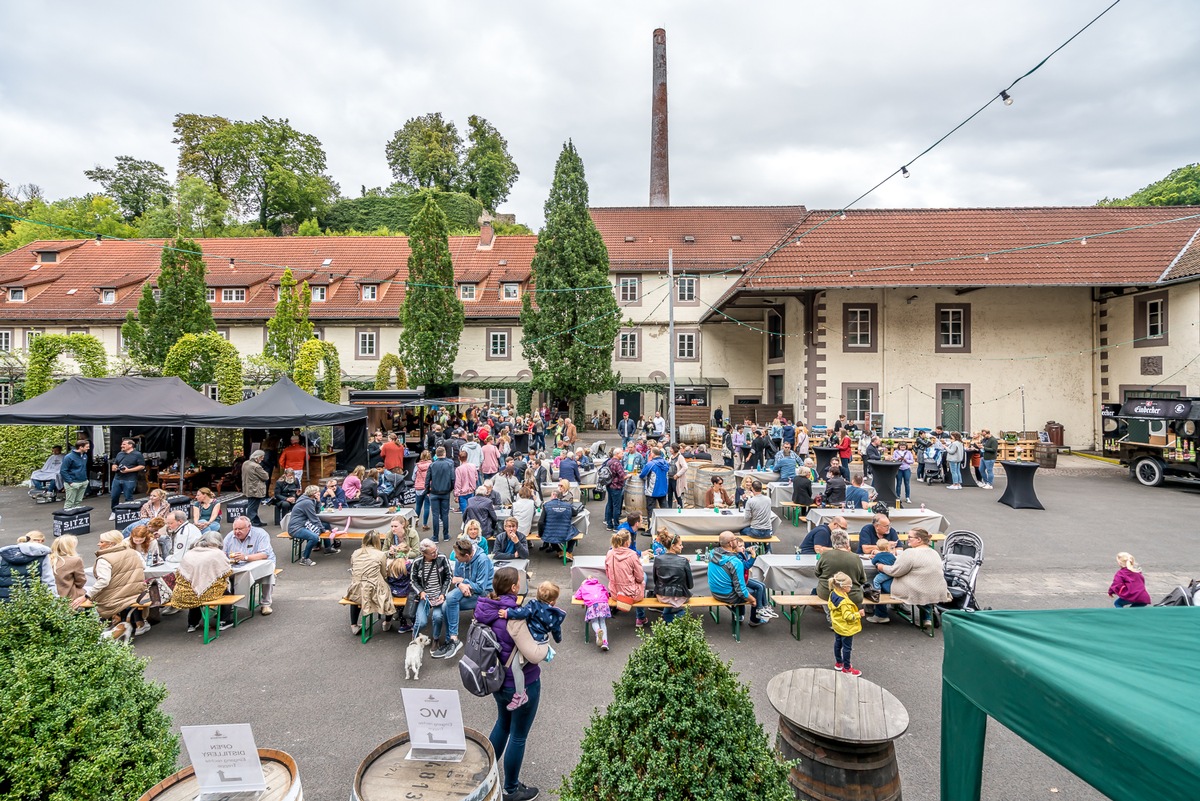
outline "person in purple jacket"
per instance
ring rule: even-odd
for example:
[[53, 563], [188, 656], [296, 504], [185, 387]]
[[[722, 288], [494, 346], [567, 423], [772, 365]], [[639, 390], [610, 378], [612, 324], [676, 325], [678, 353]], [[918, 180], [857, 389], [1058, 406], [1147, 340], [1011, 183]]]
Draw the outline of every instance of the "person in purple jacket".
[[1136, 562], [1133, 556], [1125, 551], [1117, 554], [1116, 558], [1119, 568], [1115, 575], [1108, 591], [1109, 598], [1115, 598], [1114, 606], [1118, 608], [1127, 607], [1144, 607], [1150, 605], [1151, 598], [1145, 587], [1145, 582], [1141, 568]]
[[[488, 737], [498, 760], [502, 760], [504, 774], [503, 801], [531, 801], [539, 796], [538, 788], [522, 784], [519, 780], [527, 738], [536, 716], [540, 699], [540, 666], [531, 661], [522, 667], [527, 698], [525, 703], [512, 710], [508, 708], [516, 689], [511, 666], [507, 667], [504, 685], [494, 696], [497, 706], [497, 721]], [[474, 619], [492, 628], [500, 646], [501, 658], [507, 666], [516, 644], [508, 631], [508, 621], [499, 615], [501, 609], [512, 610], [517, 608], [518, 571], [511, 567], [501, 567], [494, 572], [492, 593], [478, 600], [474, 613]]]

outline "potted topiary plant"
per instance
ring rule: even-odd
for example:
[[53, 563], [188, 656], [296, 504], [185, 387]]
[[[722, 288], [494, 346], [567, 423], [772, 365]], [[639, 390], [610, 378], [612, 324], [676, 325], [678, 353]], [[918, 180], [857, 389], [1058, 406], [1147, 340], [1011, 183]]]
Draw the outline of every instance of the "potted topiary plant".
[[655, 623], [651, 635], [632, 654], [619, 681], [614, 686], [614, 699], [605, 712], [594, 714], [583, 739], [581, 759], [559, 790], [561, 801], [683, 801], [717, 799], [733, 801], [791, 801], [795, 796], [787, 780], [790, 764], [780, 760], [756, 719], [748, 688], [708, 646], [700, 619], [687, 614], [670, 624]]
[[28, 591], [16, 586], [9, 602], [0, 604], [0, 705], [3, 733], [0, 737], [0, 797], [17, 801], [132, 801], [174, 771], [179, 747], [168, 716], [158, 708], [167, 693], [163, 685], [147, 682], [142, 674], [146, 663], [128, 647], [100, 638], [102, 627], [96, 615], [71, 611], [67, 600], [54, 598], [41, 584]]

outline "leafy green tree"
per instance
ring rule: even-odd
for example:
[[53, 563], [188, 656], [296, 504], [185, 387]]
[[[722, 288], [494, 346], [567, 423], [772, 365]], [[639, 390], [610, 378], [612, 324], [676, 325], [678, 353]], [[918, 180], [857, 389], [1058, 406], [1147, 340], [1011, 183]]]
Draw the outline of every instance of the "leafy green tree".
[[645, 638], [630, 656], [620, 679], [614, 686], [614, 700], [602, 714], [594, 714], [583, 738], [580, 760], [559, 790], [561, 801], [695, 801], [717, 799], [724, 801], [789, 801], [795, 797], [787, 778], [790, 765], [779, 760], [756, 716], [748, 689], [708, 645], [700, 618], [688, 614], [671, 623], [654, 623], [652, 637]]
[[40, 584], [30, 590], [18, 589], [9, 603], [0, 603], [0, 708], [3, 712], [3, 734], [0, 738], [0, 797], [13, 801], [132, 801], [174, 771], [180, 743], [168, 716], [160, 710], [167, 688], [144, 678], [146, 659], [138, 657], [134, 650], [100, 638], [102, 623], [95, 615], [74, 613], [65, 600], [52, 597]]
[[199, 177], [183, 175], [173, 189], [173, 199], [169, 206], [149, 210], [136, 220], [138, 236], [145, 238], [195, 237], [210, 237], [222, 235], [226, 231], [231, 204], [212, 187]]
[[519, 171], [509, 152], [507, 143], [498, 130], [482, 117], [471, 115], [468, 120], [470, 146], [466, 152], [461, 171], [462, 175], [461, 184], [464, 191], [480, 201], [489, 212], [495, 212], [498, 206], [506, 200], [519, 175]]
[[288, 374], [289, 365], [264, 354], [254, 354], [243, 357], [242, 375], [246, 385], [256, 390], [261, 390], [276, 383], [280, 378]]
[[296, 232], [298, 236], [322, 236], [322, 230], [316, 218], [310, 218], [301, 222]]
[[448, 245], [446, 217], [432, 196], [427, 195], [423, 206], [414, 219], [410, 235], [410, 255], [408, 263], [408, 284], [400, 311], [400, 319], [403, 329], [399, 342], [400, 358], [413, 385], [449, 384], [453, 378], [453, 368], [465, 319], [463, 306], [455, 292], [453, 266]]
[[233, 139], [224, 135], [233, 124], [225, 117], [182, 113], [175, 116], [173, 124], [175, 138], [171, 141], [179, 146], [178, 168], [181, 175], [190, 175], [198, 177], [215, 189], [219, 194], [228, 200], [233, 201], [232, 187], [237, 175], [235, 164], [237, 158], [232, 146]]
[[39, 197], [32, 198], [24, 203], [21, 215], [38, 222], [15, 222], [10, 230], [0, 238], [0, 252], [7, 252], [36, 241], [50, 239], [74, 239], [89, 238], [95, 233], [116, 237], [128, 238], [137, 236], [137, 230], [127, 223], [115, 200], [104, 195], [97, 194], [62, 199], [48, 204]]
[[228, 129], [228, 138], [232, 139], [234, 154], [233, 164], [237, 172], [233, 190], [245, 213], [257, 212], [260, 227], [276, 230], [284, 223], [296, 224], [312, 215], [313, 211], [323, 211], [337, 195], [338, 187], [326, 173], [326, 156], [320, 141], [314, 136], [296, 131], [286, 119], [276, 120], [264, 117], [257, 121], [236, 123]]
[[385, 147], [387, 162], [397, 180], [414, 188], [434, 188], [450, 192], [459, 172], [462, 155], [462, 141], [453, 122], [444, 120], [439, 111], [407, 120], [403, 127], [397, 131]]
[[337, 200], [320, 220], [323, 228], [336, 233], [353, 230], [370, 231], [383, 227], [393, 232], [407, 231], [411, 229], [413, 219], [423, 206], [427, 195], [431, 195], [447, 217], [449, 228], [468, 228], [473, 233], [478, 233], [478, 221], [483, 211], [483, 206], [479, 201], [463, 193], [424, 190], [410, 194], [397, 196], [369, 195], [363, 197]]
[[132, 222], [152, 209], [162, 208], [167, 205], [171, 194], [171, 185], [163, 168], [154, 162], [136, 159], [131, 156], [117, 156], [115, 167], [109, 168], [98, 166], [85, 172], [85, 176], [101, 185], [105, 193], [117, 201], [127, 221]]
[[172, 346], [186, 333], [201, 334], [216, 330], [211, 308], [206, 301], [206, 270], [200, 247], [193, 241], [181, 239], [174, 242], [168, 242], [162, 253], [160, 272], [156, 282], [160, 297], [155, 298], [154, 289], [149, 282], [143, 285], [143, 292], [136, 312], [130, 310], [122, 327], [122, 333], [129, 352], [140, 364], [161, 369]]
[[524, 354], [530, 365], [533, 387], [569, 401], [572, 416], [582, 424], [584, 396], [610, 389], [618, 382], [612, 371], [612, 348], [620, 324], [619, 309], [608, 279], [609, 261], [607, 249], [588, 211], [588, 191], [583, 162], [570, 140], [558, 158], [550, 194], [544, 206], [545, 226], [539, 233], [532, 265], [532, 279], [536, 292], [536, 306], [532, 292], [524, 294], [521, 315]]
[[300, 349], [306, 341], [313, 338], [313, 326], [309, 318], [311, 292], [308, 283], [304, 282], [298, 287], [290, 268], [286, 268], [280, 279], [280, 292], [273, 317], [267, 322], [268, 337], [264, 349], [264, 356], [276, 363], [284, 365], [287, 373], [291, 378]]
[[1103, 206], [1161, 206], [1200, 205], [1200, 164], [1194, 163], [1171, 171], [1166, 177], [1145, 187], [1125, 198], [1110, 199], [1106, 198], [1097, 204]]

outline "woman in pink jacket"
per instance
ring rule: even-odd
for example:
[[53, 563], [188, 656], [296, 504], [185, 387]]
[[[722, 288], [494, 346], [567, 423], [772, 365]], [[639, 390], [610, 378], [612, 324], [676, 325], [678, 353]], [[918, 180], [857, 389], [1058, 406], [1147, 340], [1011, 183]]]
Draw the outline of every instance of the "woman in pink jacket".
[[[638, 553], [630, 547], [631, 539], [627, 529], [622, 529], [613, 534], [611, 541], [612, 547], [605, 560], [609, 594], [620, 603], [635, 604], [645, 598], [645, 572]], [[634, 607], [636, 627], [640, 629], [646, 625], [646, 613], [644, 607]]]

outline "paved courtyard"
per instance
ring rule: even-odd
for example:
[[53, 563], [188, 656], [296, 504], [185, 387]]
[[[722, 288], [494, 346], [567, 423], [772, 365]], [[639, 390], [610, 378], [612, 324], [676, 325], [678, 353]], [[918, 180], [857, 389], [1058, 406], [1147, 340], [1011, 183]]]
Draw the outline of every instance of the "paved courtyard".
[[[139, 653], [149, 658], [148, 676], [169, 687], [166, 709], [176, 724], [250, 722], [260, 745], [279, 748], [296, 757], [309, 799], [346, 798], [359, 761], [376, 745], [406, 728], [398, 690], [402, 687], [405, 636], [381, 632], [366, 646], [350, 633], [346, 609], [336, 603], [348, 585], [349, 548], [309, 569], [289, 564], [287, 548], [276, 545], [280, 566], [285, 569], [275, 593], [275, 614], [225, 632], [217, 642], [204, 647], [198, 634], [187, 635], [182, 616], [171, 617], [135, 643]], [[1200, 491], [1180, 486], [1147, 490], [1126, 477], [1125, 471], [1078, 457], [1064, 457], [1058, 470], [1040, 470], [1036, 489], [1047, 511], [1013, 510], [996, 502], [1005, 483], [998, 475], [996, 491], [914, 487], [913, 500], [945, 514], [952, 528], [976, 530], [985, 539], [986, 557], [978, 589], [983, 605], [1007, 609], [1104, 607], [1117, 551], [1129, 550], [1142, 562], [1151, 594], [1157, 601], [1176, 584], [1199, 575]], [[522, 780], [548, 790], [556, 787], [577, 760], [580, 739], [594, 709], [603, 708], [636, 640], [631, 617], [615, 621], [610, 628], [611, 651], [605, 654], [582, 642], [582, 614], [572, 608], [558, 657], [544, 673], [542, 703], [529, 743]], [[938, 798], [941, 638], [929, 639], [910, 626], [869, 626], [855, 641], [855, 661], [867, 678], [888, 688], [908, 707], [912, 725], [896, 746], [905, 794], [910, 799]], [[830, 664], [833, 636], [810, 615], [801, 642], [793, 641], [783, 620], [744, 633], [740, 645], [731, 639], [725, 616], [719, 626], [706, 619], [709, 641], [751, 687], [759, 719], [772, 734], [777, 722], [764, 694], [768, 680], [782, 670]], [[993, 723], [988, 735], [983, 798], [994, 800], [1054, 798], [1086, 801], [1103, 797], [1014, 735]], [[21, 487], [0, 489], [0, 542], [7, 544], [32, 527], [50, 532], [49, 507], [33, 505]], [[426, 659], [421, 683], [427, 687], [460, 688], [455, 662]], [[462, 694], [466, 724], [487, 733], [495, 716], [493, 701]], [[544, 554], [534, 553], [532, 567], [538, 580], [551, 579], [568, 589], [569, 570]], [[607, 548], [600, 503], [592, 503], [594, 527], [577, 553], [601, 555]], [[106, 515], [107, 497], [101, 497], [92, 534], [83, 536], [81, 550], [88, 565]], [[782, 549], [790, 552], [802, 534], [785, 522]]]

